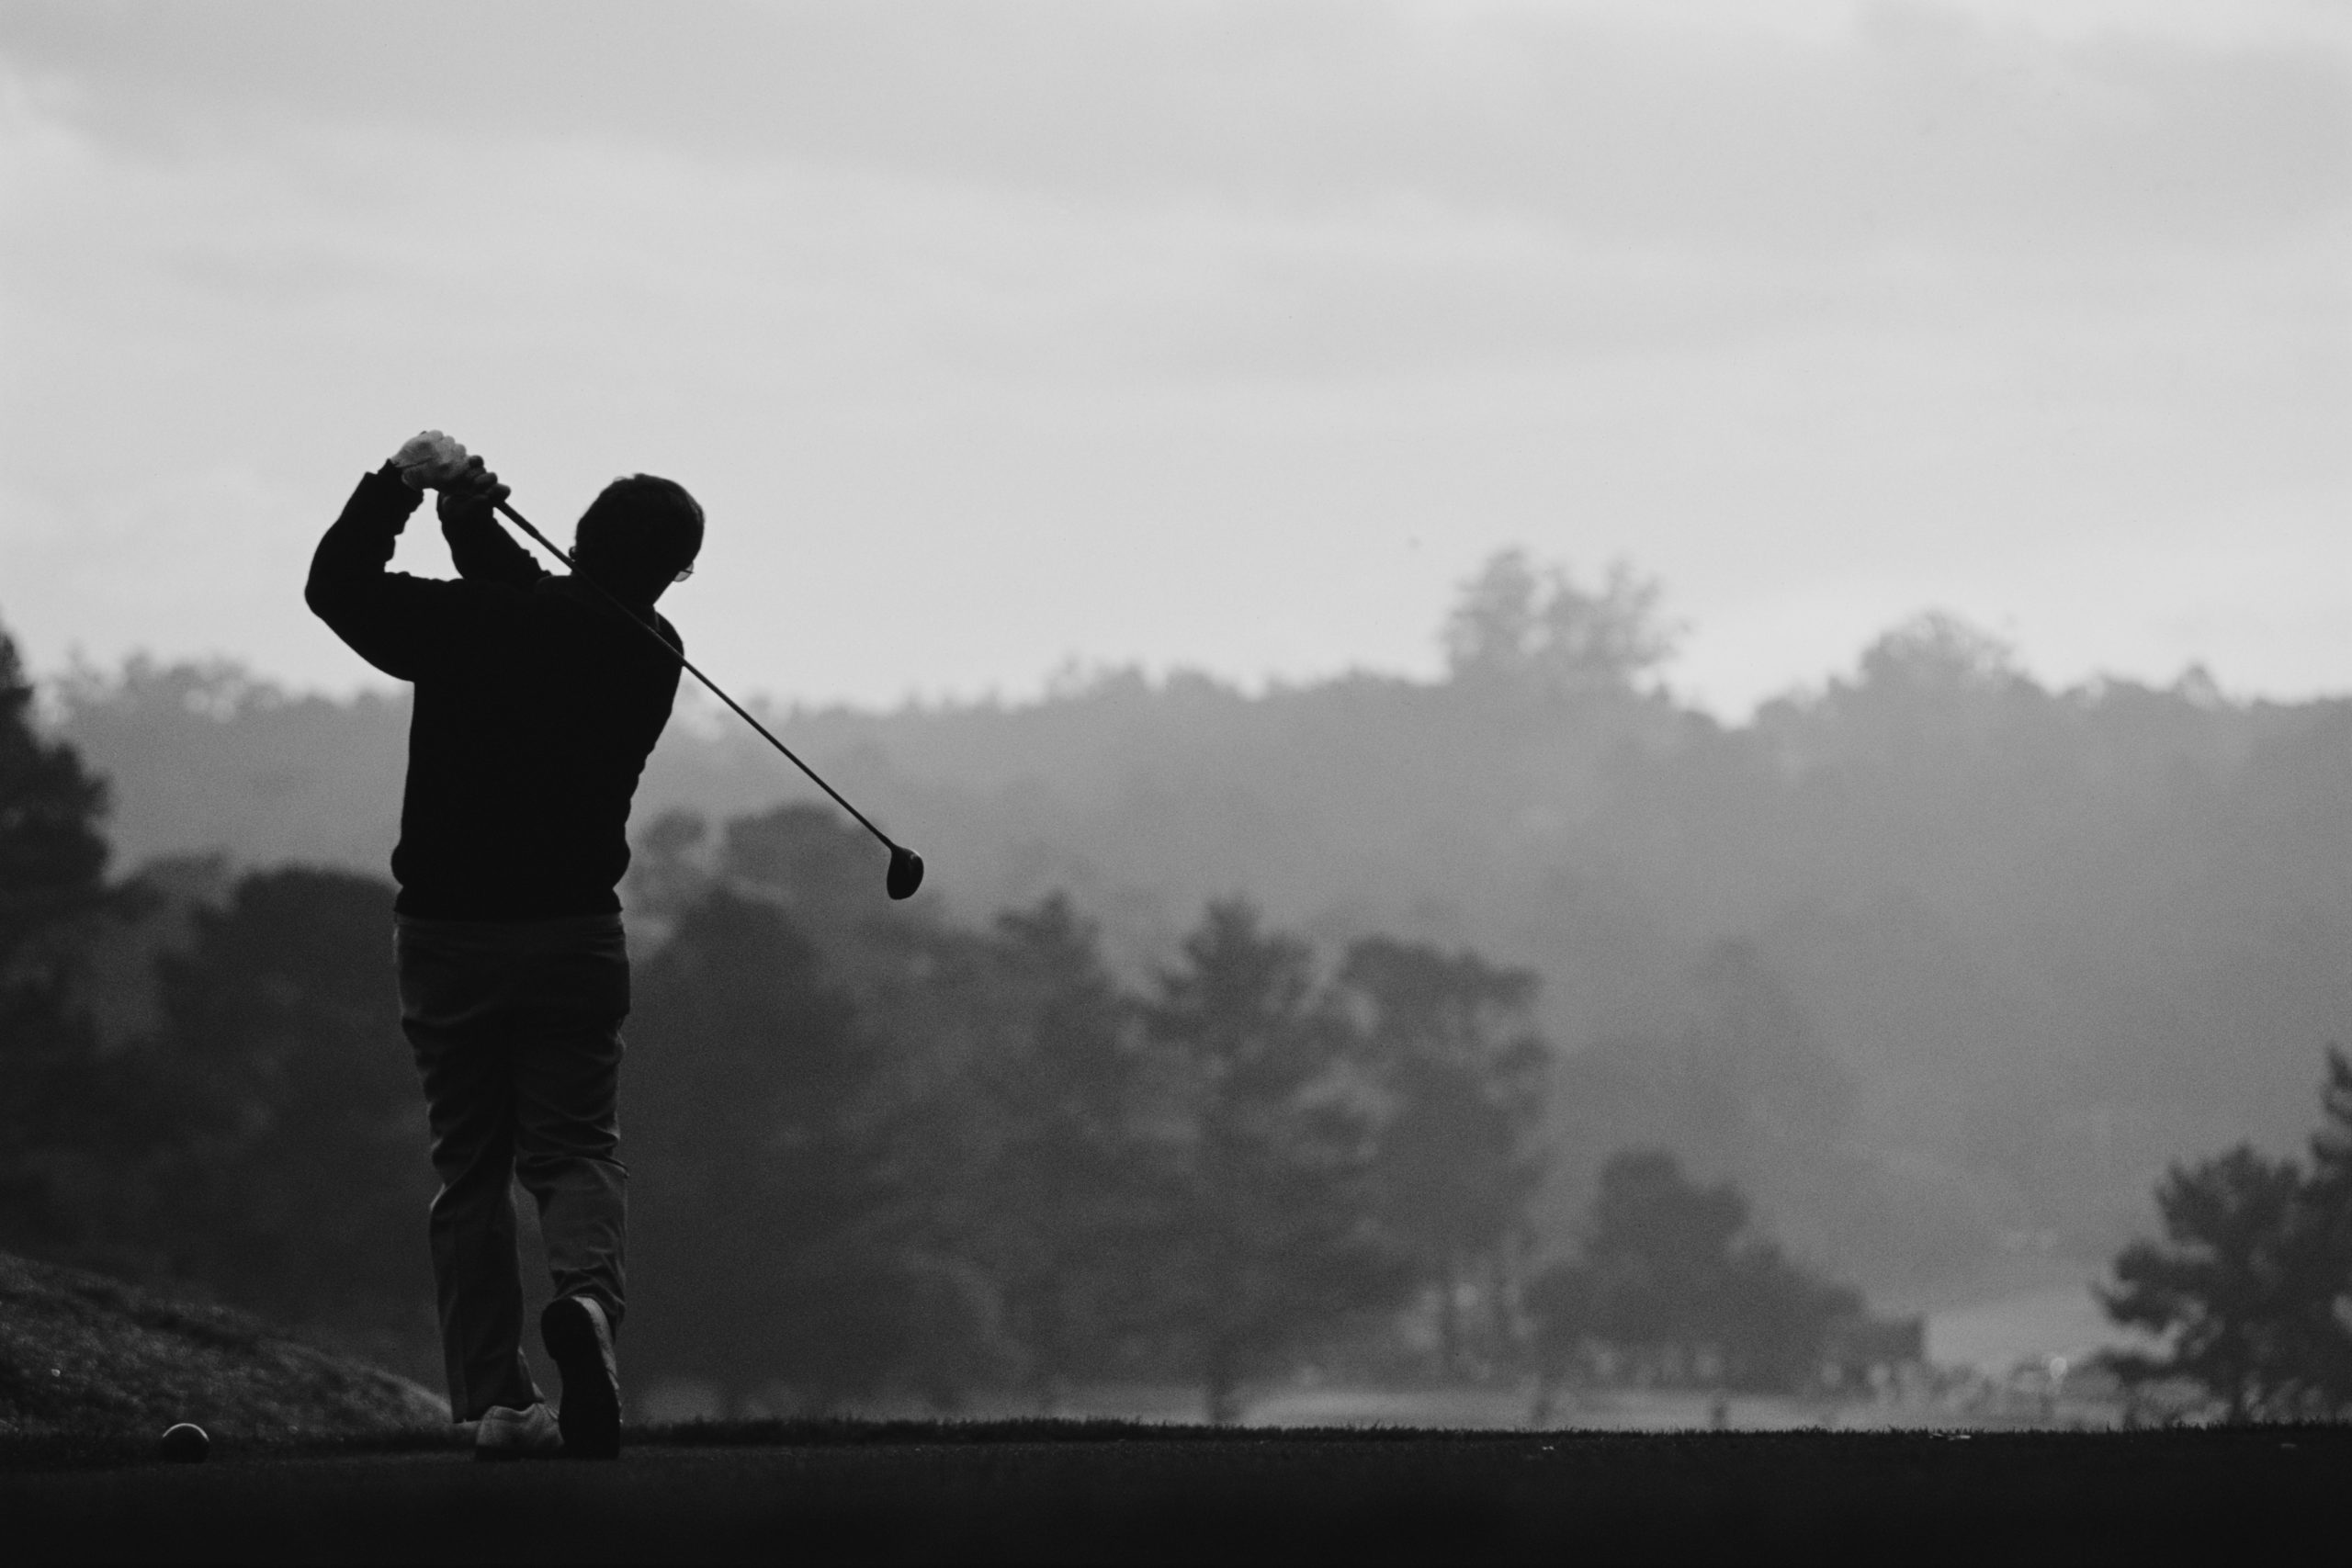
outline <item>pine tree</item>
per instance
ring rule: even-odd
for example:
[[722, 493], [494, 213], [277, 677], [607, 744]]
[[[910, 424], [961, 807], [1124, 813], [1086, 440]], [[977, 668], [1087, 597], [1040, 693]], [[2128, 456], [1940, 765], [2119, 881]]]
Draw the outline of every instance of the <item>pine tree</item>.
[[109, 902], [104, 876], [108, 852], [101, 829], [107, 790], [70, 745], [45, 739], [33, 726], [34, 693], [11, 639], [0, 632], [0, 1246], [86, 1258], [107, 1245], [110, 1213], [119, 1205], [121, 1129], [105, 1110], [123, 1075], [119, 1066], [99, 1060], [92, 1030], [71, 1000], [76, 944], [85, 922]]
[[1749, 1233], [1751, 1210], [1747, 1198], [1731, 1182], [1702, 1186], [1690, 1180], [1672, 1154], [1638, 1148], [1621, 1151], [1604, 1166], [1580, 1257], [1554, 1266], [1530, 1285], [1529, 1306], [1545, 1373], [1555, 1375], [1590, 1346], [1603, 1346], [1653, 1375], [1704, 1380], [1746, 1388], [1789, 1390], [1800, 1387], [1819, 1369], [1838, 1326], [1866, 1318], [1866, 1304], [1859, 1291], [1824, 1279], [1785, 1256], [1774, 1242]]
[[1483, 1276], [1487, 1296], [1490, 1357], [1506, 1350], [1502, 1292], [1528, 1201], [1542, 1177], [1542, 1158], [1531, 1148], [1549, 1053], [1528, 1023], [1539, 979], [1532, 971], [1494, 966], [1470, 952], [1448, 954], [1426, 945], [1375, 936], [1352, 943], [1340, 967], [1340, 983], [1365, 1011], [1369, 1064], [1387, 1103], [1379, 1126], [1371, 1171], [1383, 1225], [1412, 1257], [1424, 1287], [1436, 1294], [1442, 1369], [1450, 1375], [1465, 1371], [1465, 1338], [1459, 1306], [1462, 1286]]
[[2129, 1382], [2186, 1377], [2211, 1392], [2232, 1420], [2301, 1414], [2312, 1381], [2297, 1352], [2298, 1296], [2310, 1287], [2296, 1265], [2298, 1209], [2303, 1198], [2304, 1173], [2297, 1160], [2267, 1158], [2243, 1144], [2212, 1160], [2172, 1166], [2155, 1191], [2165, 1238], [2132, 1242], [2115, 1260], [2113, 1282], [2099, 1289], [2102, 1304], [2114, 1321], [2165, 1338], [2165, 1354], [2123, 1353], [2109, 1359]]
[[2322, 1090], [2324, 1123], [2312, 1141], [2312, 1177], [2307, 1188], [2306, 1206], [2312, 1276], [2317, 1288], [2306, 1320], [2313, 1378], [2328, 1404], [2338, 1412], [2352, 1407], [2352, 1060], [2341, 1048], [2331, 1046], [2327, 1053], [2327, 1076]]
[[2099, 1295], [2111, 1318], [2162, 1338], [2162, 1353], [2126, 1352], [2108, 1358], [2128, 1382], [2188, 1380], [2221, 1403], [2230, 1419], [2334, 1417], [2352, 1409], [2352, 1060], [2331, 1046], [2322, 1092], [2324, 1125], [2312, 1140], [2310, 1169], [2293, 1158], [2269, 1159], [2245, 1145], [2200, 1164], [2173, 1166], [2155, 1191], [2164, 1240], [2133, 1242], [2119, 1256]]
[[155, 1217], [175, 1271], [201, 1278], [228, 1298], [286, 1321], [318, 1326], [432, 1367], [432, 1284], [420, 1238], [435, 1182], [427, 1157], [426, 1118], [401, 1017], [388, 930], [395, 888], [379, 877], [322, 868], [282, 867], [241, 879], [223, 908], [198, 911], [189, 950], [159, 957], [163, 1023], [140, 1059], [147, 1083], [174, 1106], [175, 1124], [156, 1151], [171, 1179]]
[[940, 1213], [994, 1283], [1005, 1334], [1018, 1346], [1031, 1391], [1049, 1408], [1062, 1385], [1114, 1356], [1117, 1341], [1148, 1326], [1156, 1305], [1138, 1286], [1148, 1276], [1148, 1167], [1139, 1145], [1146, 1066], [1131, 1027], [1133, 1008], [1102, 964], [1097, 931], [1056, 893], [1034, 907], [1000, 913], [991, 934], [989, 1011], [996, 1021], [988, 1047], [975, 1055], [956, 1117], [977, 1140], [972, 1169], [956, 1175], [960, 1196], [943, 1193]]
[[670, 942], [638, 970], [626, 1076], [623, 1155], [631, 1165], [632, 1341], [637, 1364], [650, 1374], [697, 1375], [747, 1394], [775, 1383], [811, 1409], [872, 1391], [922, 1355], [933, 1282], [909, 1276], [897, 1240], [903, 1195], [889, 1105], [877, 1080], [882, 1059], [854, 998], [818, 945], [781, 906], [717, 886], [680, 912]]
[[25, 674], [13, 639], [0, 632], [0, 979], [20, 984], [44, 966], [40, 940], [99, 904], [109, 850], [99, 828], [107, 808], [107, 787], [69, 744], [44, 740], [31, 722], [36, 693]]
[[1356, 1313], [1393, 1303], [1409, 1276], [1378, 1239], [1368, 1190], [1369, 1118], [1341, 1096], [1341, 1068], [1353, 1045], [1347, 1025], [1317, 990], [1306, 944], [1263, 930], [1252, 907], [1235, 901], [1214, 903], [1182, 946], [1183, 964], [1163, 972], [1145, 1018], [1168, 1080], [1166, 1116], [1158, 1170], [1159, 1287], [1204, 1384], [1211, 1421], [1236, 1419], [1241, 1382], [1278, 1368]]

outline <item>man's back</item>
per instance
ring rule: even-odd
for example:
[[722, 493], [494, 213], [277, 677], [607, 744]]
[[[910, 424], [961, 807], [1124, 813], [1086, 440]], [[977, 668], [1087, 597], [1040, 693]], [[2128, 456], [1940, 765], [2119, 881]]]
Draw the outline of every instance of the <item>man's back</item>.
[[[311, 606], [374, 666], [416, 686], [401, 840], [392, 859], [402, 913], [429, 919], [527, 919], [616, 911], [616, 887], [628, 863], [626, 828], [632, 793], [673, 703], [680, 668], [588, 584], [548, 574], [481, 510], [444, 523], [462, 581], [429, 581], [384, 570], [395, 538], [419, 500], [389, 468], [365, 478], [315, 553], [308, 592]], [[677, 633], [649, 608], [647, 617], [676, 649]]]

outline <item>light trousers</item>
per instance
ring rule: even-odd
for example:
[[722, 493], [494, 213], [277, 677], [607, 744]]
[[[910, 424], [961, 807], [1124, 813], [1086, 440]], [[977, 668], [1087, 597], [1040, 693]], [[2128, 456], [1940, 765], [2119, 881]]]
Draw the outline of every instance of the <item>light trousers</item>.
[[522, 1349], [523, 1302], [513, 1187], [517, 1179], [537, 1202], [555, 1294], [594, 1296], [617, 1330], [625, 1310], [626, 1168], [618, 1156], [617, 1084], [629, 998], [629, 965], [619, 916], [602, 915], [516, 922], [444, 920], [396, 916], [395, 942], [403, 1025], [424, 1083], [439, 1190], [430, 1210], [429, 1230], [452, 1418], [475, 1420], [492, 1405], [525, 1408], [540, 1398]]

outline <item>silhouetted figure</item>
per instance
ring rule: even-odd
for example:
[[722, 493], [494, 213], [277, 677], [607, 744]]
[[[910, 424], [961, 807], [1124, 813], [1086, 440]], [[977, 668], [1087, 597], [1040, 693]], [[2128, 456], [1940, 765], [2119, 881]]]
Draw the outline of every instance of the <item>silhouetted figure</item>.
[[[500, 1458], [551, 1450], [604, 1458], [618, 1451], [619, 1394], [612, 1339], [625, 1314], [625, 1168], [617, 1154], [616, 1089], [630, 978], [616, 888], [629, 860], [625, 827], [636, 783], [671, 711], [680, 668], [596, 591], [599, 585], [681, 649], [653, 601], [690, 570], [703, 536], [701, 507], [675, 482], [643, 475], [615, 480], [579, 520], [573, 557], [585, 581], [548, 573], [496, 523], [492, 507], [508, 492], [476, 457], [462, 475], [440, 478], [439, 516], [461, 581], [427, 580], [386, 570], [397, 536], [422, 499], [394, 461], [363, 478], [314, 554], [306, 596], [311, 607], [371, 665], [415, 686], [401, 840], [394, 852], [396, 948], [404, 1027], [424, 1080], [439, 1189], [429, 1224], [453, 1419], [477, 1421], [477, 1455]], [[549, 1415], [524, 1359], [513, 1183], [517, 1176], [537, 1202], [555, 1292], [540, 1328], [564, 1382], [560, 1420]]]

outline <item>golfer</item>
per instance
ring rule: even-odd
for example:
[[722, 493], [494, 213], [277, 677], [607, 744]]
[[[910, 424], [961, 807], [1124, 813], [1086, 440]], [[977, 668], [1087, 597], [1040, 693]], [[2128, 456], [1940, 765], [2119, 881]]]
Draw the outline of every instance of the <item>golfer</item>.
[[[616, 1455], [621, 1407], [613, 1338], [625, 1315], [625, 1168], [617, 1154], [616, 1093], [630, 976], [616, 888], [630, 860], [625, 830], [639, 772], [671, 714], [680, 666], [597, 591], [603, 589], [678, 649], [678, 635], [652, 608], [665, 588], [689, 573], [704, 536], [702, 508], [676, 482], [642, 474], [613, 481], [577, 523], [573, 576], [551, 576], [498, 525], [492, 508], [509, 492], [480, 461], [432, 432], [361, 481], [315, 550], [305, 597], [311, 609], [369, 664], [415, 687], [396, 876], [395, 942], [403, 1026], [422, 1077], [439, 1188], [428, 1224], [453, 1420], [475, 1422], [477, 1458]], [[561, 1378], [560, 1415], [550, 1415], [525, 1359], [513, 1183], [517, 1177], [537, 1203], [555, 1296], [541, 1316], [541, 1338]], [[420, 579], [386, 569], [424, 483], [441, 487], [437, 510], [459, 580]]]

